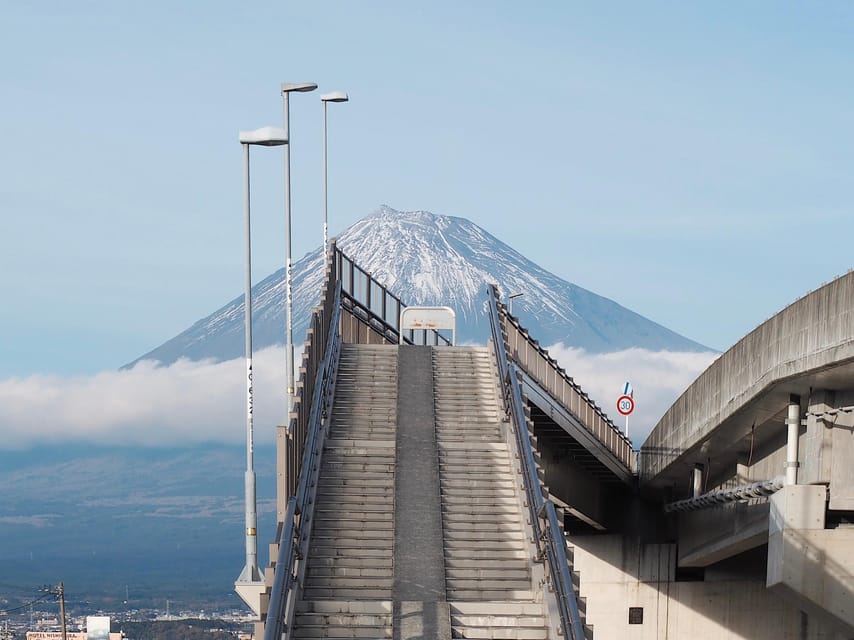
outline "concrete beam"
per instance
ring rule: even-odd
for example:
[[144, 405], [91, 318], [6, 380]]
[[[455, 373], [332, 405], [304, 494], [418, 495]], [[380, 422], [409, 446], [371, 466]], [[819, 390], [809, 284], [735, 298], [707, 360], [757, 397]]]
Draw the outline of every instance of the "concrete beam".
[[683, 567], [705, 567], [766, 543], [768, 538], [769, 503], [759, 504], [736, 503], [713, 508], [681, 513], [678, 517], [678, 566]]

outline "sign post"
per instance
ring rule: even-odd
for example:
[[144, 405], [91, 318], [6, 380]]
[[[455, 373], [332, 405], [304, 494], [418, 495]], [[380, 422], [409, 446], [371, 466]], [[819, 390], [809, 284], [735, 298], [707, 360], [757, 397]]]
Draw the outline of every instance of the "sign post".
[[626, 420], [625, 427], [625, 431], [626, 437], [629, 437], [629, 416], [634, 410], [635, 404], [632, 396], [623, 393], [617, 400], [616, 406], [619, 413], [624, 416]]

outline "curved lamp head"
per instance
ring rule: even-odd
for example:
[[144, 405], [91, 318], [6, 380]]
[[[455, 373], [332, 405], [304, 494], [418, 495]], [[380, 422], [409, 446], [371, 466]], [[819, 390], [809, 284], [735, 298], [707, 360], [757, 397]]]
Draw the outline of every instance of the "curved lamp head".
[[281, 90], [283, 94], [291, 92], [308, 92], [317, 89], [317, 83], [281, 83]]
[[287, 134], [283, 129], [269, 126], [250, 131], [241, 131], [239, 135], [240, 144], [267, 146], [280, 146], [288, 143], [288, 138]]
[[348, 102], [349, 98], [347, 93], [342, 91], [335, 91], [321, 95], [321, 101], [326, 102]]

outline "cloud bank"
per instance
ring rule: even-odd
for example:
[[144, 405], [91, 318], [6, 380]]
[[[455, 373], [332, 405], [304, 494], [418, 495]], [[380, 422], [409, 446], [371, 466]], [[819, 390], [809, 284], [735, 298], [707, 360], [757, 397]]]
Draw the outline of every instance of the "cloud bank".
[[[39, 375], [0, 381], [0, 449], [22, 449], [39, 445], [81, 442], [109, 445], [179, 446], [213, 442], [238, 444], [245, 442], [245, 362], [243, 358], [222, 362], [181, 360], [165, 368], [150, 361], [141, 362], [129, 370], [102, 372], [94, 375], [70, 377]], [[253, 359], [253, 392], [255, 441], [260, 444], [273, 444], [276, 425], [284, 422], [286, 410], [283, 348], [270, 348], [258, 352]]]
[[[242, 444], [245, 440], [245, 414], [244, 359], [221, 362], [183, 360], [164, 368], [152, 362], [141, 362], [130, 370], [102, 372], [94, 375], [71, 377], [37, 375], [0, 381], [0, 450], [26, 449], [47, 444], [81, 443], [165, 447], [210, 443]], [[557, 344], [548, 350], [620, 427], [625, 423], [613, 406], [627, 379], [635, 389], [636, 409], [630, 420], [630, 434], [638, 447], [662, 414], [696, 376], [712, 362], [717, 354], [661, 352], [633, 349], [605, 354], [594, 354]], [[267, 348], [254, 356], [254, 413], [255, 441], [259, 444], [273, 444], [276, 425], [283, 423], [286, 409], [284, 365], [284, 351], [280, 348]]]
[[717, 358], [718, 354], [713, 352], [686, 352], [652, 351], [636, 348], [611, 353], [593, 354], [559, 343], [548, 348], [550, 355], [557, 360], [593, 400], [610, 416], [617, 426], [624, 428], [626, 420], [616, 411], [616, 400], [622, 394], [626, 380], [630, 382], [634, 391], [635, 409], [629, 420], [629, 432], [635, 447], [639, 447], [663, 414], [699, 374]]

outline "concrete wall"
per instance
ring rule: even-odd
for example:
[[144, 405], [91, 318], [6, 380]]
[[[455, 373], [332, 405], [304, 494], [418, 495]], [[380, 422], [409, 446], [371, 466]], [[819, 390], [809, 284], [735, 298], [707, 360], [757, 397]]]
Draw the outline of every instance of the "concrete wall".
[[[816, 616], [805, 614], [797, 606], [765, 589], [765, 563], [753, 556], [747, 561], [739, 559], [731, 564], [706, 569], [706, 581], [675, 581], [676, 547], [669, 544], [641, 544], [618, 535], [571, 536], [575, 569], [579, 572], [581, 597], [585, 600], [587, 623], [593, 626], [594, 637], [627, 640], [691, 639], [696, 640], [796, 640], [841, 639], [845, 637], [829, 627]], [[643, 624], [629, 624], [629, 607], [643, 607]]]
[[848, 273], [797, 301], [758, 327], [717, 359], [686, 391], [665, 414], [644, 443], [639, 461], [641, 480], [649, 481], [691, 447], [697, 445], [719, 425], [762, 391], [778, 381], [854, 358], [854, 273]]
[[794, 599], [805, 609], [827, 615], [848, 632], [850, 638], [854, 632], [854, 527], [844, 526], [825, 530], [825, 508], [827, 489], [821, 485], [797, 485], [785, 487], [771, 497], [770, 504], [767, 586], [787, 597]]

